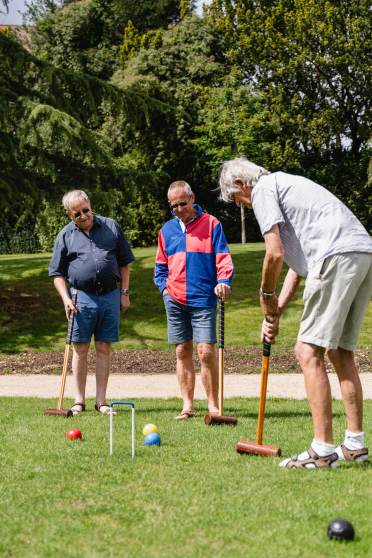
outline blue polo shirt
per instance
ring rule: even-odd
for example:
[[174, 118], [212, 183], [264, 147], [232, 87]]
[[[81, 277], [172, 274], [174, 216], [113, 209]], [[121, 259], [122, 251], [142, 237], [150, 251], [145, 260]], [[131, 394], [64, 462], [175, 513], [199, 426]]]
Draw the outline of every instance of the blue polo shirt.
[[120, 269], [133, 261], [134, 257], [130, 247], [118, 223], [110, 218], [94, 215], [93, 227], [90, 231], [89, 235], [84, 232], [72, 221], [61, 230], [56, 239], [52, 256], [49, 267], [49, 277], [63, 276], [71, 286], [83, 291], [94, 292], [98, 289], [109, 291], [115, 288], [120, 279]]

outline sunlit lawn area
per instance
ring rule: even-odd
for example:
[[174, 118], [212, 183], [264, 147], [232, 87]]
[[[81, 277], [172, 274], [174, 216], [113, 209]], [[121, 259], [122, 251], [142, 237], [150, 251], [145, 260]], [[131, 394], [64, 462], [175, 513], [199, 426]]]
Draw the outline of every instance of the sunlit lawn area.
[[[237, 455], [235, 445], [239, 438], [254, 439], [257, 413], [257, 400], [234, 399], [228, 401], [225, 411], [238, 417], [238, 426], [206, 427], [203, 421], [204, 404], [198, 403], [198, 418], [183, 422], [173, 420], [181, 402], [174, 400], [136, 400], [136, 458], [130, 458], [130, 421], [128, 411], [123, 411], [114, 420], [114, 455], [109, 457], [108, 419], [91, 410], [94, 402], [89, 401], [87, 413], [71, 420], [42, 416], [43, 410], [56, 401], [1, 398], [2, 432], [1, 438], [2, 470], [0, 482], [1, 504], [0, 556], [11, 558], [52, 558], [59, 556], [82, 558], [134, 557], [139, 558], [223, 558], [371, 557], [372, 544], [372, 500], [371, 465], [347, 464], [336, 470], [310, 471], [289, 471], [278, 468], [279, 459]], [[281, 447], [285, 456], [304, 450], [311, 439], [311, 423], [306, 401], [269, 400], [265, 428], [265, 442]], [[328, 522], [337, 516], [352, 521], [356, 531], [355, 542], [343, 543], [328, 540], [326, 533]], [[144, 447], [141, 431], [146, 422], [155, 422], [161, 430], [162, 447]], [[344, 426], [341, 403], [334, 405], [336, 439], [341, 440]], [[64, 433], [71, 427], [80, 427], [84, 437], [83, 443], [67, 441]], [[372, 435], [372, 402], [366, 402], [366, 433], [369, 440]]]
[[[30, 349], [44, 351], [63, 349], [66, 325], [62, 304], [47, 274], [50, 254], [0, 256], [0, 352], [14, 352]], [[139, 348], [162, 349], [167, 348], [165, 315], [161, 296], [153, 284], [152, 279], [155, 254], [155, 248], [134, 249], [136, 260], [132, 266], [131, 285], [131, 308], [122, 320], [121, 340], [115, 348]], [[230, 347], [239, 347], [259, 345], [259, 330], [262, 317], [258, 302], [258, 293], [262, 262], [264, 254], [264, 244], [257, 243], [244, 245], [238, 244], [231, 246], [236, 271], [232, 295], [226, 306], [226, 345]], [[292, 347], [296, 337], [299, 319], [302, 311], [301, 288], [297, 298], [288, 309], [281, 321], [281, 334], [278, 340], [278, 347]], [[370, 346], [372, 337], [372, 304], [367, 312], [359, 342], [361, 347]]]

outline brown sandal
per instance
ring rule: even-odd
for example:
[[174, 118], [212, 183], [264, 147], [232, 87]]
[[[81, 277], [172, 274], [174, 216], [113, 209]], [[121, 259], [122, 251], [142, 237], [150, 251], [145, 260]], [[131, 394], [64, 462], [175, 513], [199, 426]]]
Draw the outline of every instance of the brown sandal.
[[[100, 413], [104, 415], [108, 415], [112, 413], [114, 415], [116, 414], [116, 410], [115, 412], [107, 403], [100, 403], [102, 404], [96, 403], [95, 406], [95, 410]], [[107, 411], [101, 410], [103, 407], [107, 407]]]
[[[85, 404], [81, 402], [75, 402], [70, 409], [73, 415], [74, 416], [75, 416], [85, 411]], [[73, 408], [76, 407], [80, 407], [80, 410], [76, 409]]]
[[182, 410], [180, 414], [179, 415], [175, 417], [175, 420], [186, 420], [195, 417], [195, 412], [191, 410]]
[[346, 447], [343, 443], [340, 447], [341, 451], [340, 452], [338, 447], [336, 450], [340, 459], [347, 461], [352, 461], [360, 463], [364, 463], [368, 461], [368, 448], [364, 448], [357, 450], [351, 450]]
[[293, 456], [282, 461], [279, 465], [281, 467], [291, 469], [306, 469], [329, 468], [335, 468], [339, 466], [338, 459], [338, 454], [335, 452], [329, 455], [323, 457], [319, 456], [311, 447], [307, 451], [308, 457], [304, 459], [299, 459], [298, 455]]

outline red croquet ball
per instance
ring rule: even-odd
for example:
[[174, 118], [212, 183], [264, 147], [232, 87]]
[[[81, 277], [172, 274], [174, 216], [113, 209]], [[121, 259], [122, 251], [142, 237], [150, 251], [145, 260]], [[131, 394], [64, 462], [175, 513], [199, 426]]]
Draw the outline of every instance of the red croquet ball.
[[82, 434], [80, 430], [78, 429], [73, 428], [68, 431], [67, 430], [66, 437], [71, 440], [78, 439], [82, 439]]

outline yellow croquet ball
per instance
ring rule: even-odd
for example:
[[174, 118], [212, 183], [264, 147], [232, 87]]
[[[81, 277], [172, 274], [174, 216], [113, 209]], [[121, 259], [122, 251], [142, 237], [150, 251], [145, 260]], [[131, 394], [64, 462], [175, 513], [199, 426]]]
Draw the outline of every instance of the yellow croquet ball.
[[149, 423], [144, 426], [143, 431], [142, 431], [144, 436], [146, 436], [151, 433], [158, 433], [159, 435], [159, 430], [157, 426], [155, 424]]

